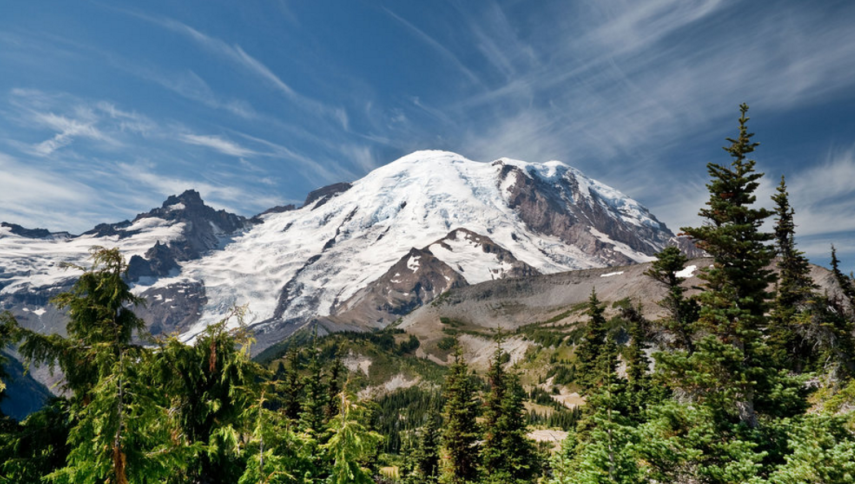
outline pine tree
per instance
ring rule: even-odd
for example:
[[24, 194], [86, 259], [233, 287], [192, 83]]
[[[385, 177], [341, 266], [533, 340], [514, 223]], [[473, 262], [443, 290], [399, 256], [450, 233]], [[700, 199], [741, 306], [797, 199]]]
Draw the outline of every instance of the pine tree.
[[342, 379], [345, 377], [346, 369], [339, 358], [335, 358], [332, 362], [329, 371], [327, 390], [327, 404], [325, 410], [325, 419], [329, 420], [339, 413], [338, 404], [340, 400], [337, 396], [341, 393], [343, 386]]
[[405, 484], [427, 484], [436, 482], [439, 474], [441, 434], [440, 429], [441, 417], [432, 406], [425, 419], [425, 423], [417, 432], [415, 444], [409, 452], [406, 466], [407, 474], [404, 479]]
[[777, 348], [780, 354], [776, 357], [791, 368], [800, 372], [809, 358], [811, 351], [810, 342], [805, 340], [801, 326], [808, 324], [812, 318], [810, 314], [804, 314], [811, 302], [817, 296], [813, 293], [817, 288], [810, 275], [810, 268], [808, 260], [801, 251], [797, 250], [795, 242], [795, 234], [794, 211], [789, 202], [785, 179], [782, 175], [781, 181], [772, 199], [775, 203], [776, 222], [774, 231], [779, 273], [775, 302], [770, 321], [769, 336], [770, 344]]
[[627, 388], [629, 394], [630, 408], [626, 411], [626, 416], [637, 420], [641, 418], [645, 405], [664, 396], [660, 388], [656, 390], [650, 386], [651, 377], [649, 373], [651, 360], [645, 351], [649, 345], [648, 337], [650, 324], [642, 314], [642, 307], [629, 305], [621, 309], [622, 318], [628, 323], [628, 333], [630, 340], [623, 353], [626, 364]]
[[20, 351], [29, 362], [59, 364], [65, 375], [66, 388], [73, 392], [71, 412], [77, 419], [70, 431], [69, 442], [72, 446], [66, 466], [49, 475], [56, 482], [92, 483], [105, 481], [120, 484], [167, 477], [174, 470], [184, 467], [187, 449], [170, 439], [174, 430], [161, 397], [146, 377], [151, 364], [152, 351], [130, 342], [135, 332], [145, 336], [145, 324], [127, 307], [142, 303], [141, 299], [132, 294], [124, 278], [127, 266], [118, 249], [94, 248], [92, 252], [93, 266], [82, 274], [70, 292], [61, 294], [54, 299], [56, 306], [69, 308], [68, 337], [56, 335], [45, 336], [21, 329], [25, 340]]
[[324, 430], [325, 414], [329, 399], [328, 386], [324, 384], [324, 372], [318, 349], [313, 342], [311, 349], [310, 358], [307, 367], [307, 373], [302, 380], [303, 396], [299, 419], [301, 430], [317, 439], [323, 437]]
[[673, 336], [673, 346], [678, 349], [684, 350], [690, 354], [694, 351], [694, 327], [699, 315], [699, 308], [696, 300], [685, 298], [685, 292], [677, 273], [683, 270], [689, 259], [676, 247], [667, 247], [657, 254], [657, 258], [645, 274], [664, 284], [669, 288], [666, 297], [658, 304], [668, 311], [669, 315], [659, 323]]
[[296, 422], [299, 419], [303, 389], [303, 382], [300, 376], [300, 371], [301, 367], [300, 360], [300, 352], [295, 348], [290, 348], [286, 357], [287, 362], [282, 379], [284, 383], [283, 398], [283, 407], [286, 417]]
[[607, 322], [604, 315], [605, 308], [598, 299], [594, 288], [588, 302], [587, 314], [589, 318], [585, 335], [576, 350], [576, 381], [586, 390], [594, 387], [597, 383], [597, 374], [596, 370], [597, 360], [602, 354], [601, 350], [606, 341], [607, 333]]
[[454, 361], [448, 370], [442, 395], [445, 402], [444, 409], [444, 430], [442, 434], [442, 450], [440, 482], [444, 484], [463, 484], [476, 481], [478, 474], [478, 450], [476, 445], [479, 435], [476, 420], [478, 412], [478, 403], [475, 383], [469, 369], [462, 356], [462, 351], [458, 345], [454, 354]]
[[483, 428], [484, 441], [481, 447], [481, 469], [486, 482], [504, 483], [517, 482], [530, 482], [537, 470], [534, 448], [527, 436], [524, 402], [525, 394], [515, 373], [509, 373], [504, 370], [503, 365], [505, 354], [499, 343], [493, 357], [487, 376], [490, 390], [486, 397]]
[[851, 306], [855, 306], [855, 284], [852, 279], [848, 277], [840, 270], [839, 265], [840, 261], [837, 257], [836, 249], [832, 244], [831, 251], [832, 254], [831, 259], [832, 273], [836, 282], [837, 282], [843, 294]]
[[728, 138], [732, 145], [724, 149], [734, 158], [729, 167], [711, 163], [707, 165], [712, 181], [707, 185], [711, 198], [699, 214], [708, 221], [704, 226], [681, 229], [695, 240], [696, 245], [714, 257], [714, 265], [699, 276], [705, 281], [704, 292], [699, 296], [702, 306], [698, 325], [709, 334], [693, 355], [695, 368], [689, 372], [701, 372], [704, 381], [692, 383], [695, 391], [712, 400], [726, 412], [734, 412], [740, 421], [750, 427], [757, 427], [757, 391], [771, 371], [763, 357], [765, 347], [762, 332], [765, 327], [769, 295], [766, 288], [775, 279], [768, 267], [772, 259], [772, 250], [764, 244], [773, 239], [772, 235], [761, 231], [761, 225], [771, 214], [767, 209], [751, 207], [756, 200], [755, 191], [763, 174], [754, 172], [755, 161], [747, 158], [759, 144], [751, 141], [753, 135], [747, 131], [747, 104], [740, 105], [739, 135], [736, 139]]
[[558, 457], [553, 459], [553, 484], [588, 483], [604, 484], [621, 483], [632, 484], [646, 482], [635, 451], [640, 441], [635, 423], [626, 416], [626, 410], [631, 407], [631, 396], [626, 382], [619, 378], [616, 371], [618, 350], [614, 338], [608, 336], [602, 347], [602, 355], [597, 361], [598, 384], [587, 397], [588, 416], [578, 424], [577, 431], [569, 434]]

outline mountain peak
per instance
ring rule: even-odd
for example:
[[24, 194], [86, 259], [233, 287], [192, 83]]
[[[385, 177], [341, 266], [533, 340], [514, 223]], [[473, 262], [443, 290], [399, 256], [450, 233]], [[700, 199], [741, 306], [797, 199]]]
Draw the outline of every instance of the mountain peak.
[[201, 206], [205, 204], [199, 192], [193, 189], [189, 189], [178, 195], [171, 195], [163, 202], [162, 207], [163, 208], [171, 207], [180, 204], [187, 206]]

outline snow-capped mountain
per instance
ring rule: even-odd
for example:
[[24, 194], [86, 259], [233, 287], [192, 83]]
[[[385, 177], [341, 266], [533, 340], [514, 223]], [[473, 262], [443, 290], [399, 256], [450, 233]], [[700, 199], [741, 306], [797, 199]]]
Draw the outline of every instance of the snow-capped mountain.
[[61, 235], [0, 227], [0, 304], [23, 316], [44, 318], [46, 295], [68, 286], [74, 275], [58, 269], [59, 262], [84, 263], [90, 245], [119, 246], [130, 260], [134, 290], [148, 299], [149, 307], [140, 311], [157, 331], [181, 331], [188, 339], [226, 314], [234, 304], [249, 304], [261, 349], [280, 340], [308, 321], [319, 319], [330, 329], [383, 326], [400, 313], [428, 302], [450, 288], [496, 279], [646, 261], [674, 240], [673, 234], [639, 203], [557, 161], [540, 164], [504, 159], [482, 164], [449, 152], [419, 151], [377, 169], [351, 184], [341, 183], [312, 192], [303, 207], [276, 207], [250, 220], [205, 206], [195, 191], [169, 198], [162, 207], [137, 217], [134, 221], [100, 226], [78, 237]]

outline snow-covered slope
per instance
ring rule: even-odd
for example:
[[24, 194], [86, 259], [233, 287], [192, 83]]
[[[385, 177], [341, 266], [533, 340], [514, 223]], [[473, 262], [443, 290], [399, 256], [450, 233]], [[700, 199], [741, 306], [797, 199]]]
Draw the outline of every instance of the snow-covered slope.
[[[204, 280], [208, 304], [200, 321], [190, 332], [195, 332], [226, 314], [230, 305], [248, 303], [255, 316], [262, 346], [275, 340], [309, 319], [334, 313], [338, 305], [378, 278], [413, 248], [424, 248], [459, 227], [488, 237], [522, 262], [542, 273], [644, 261], [664, 246], [673, 235], [640, 204], [556, 161], [544, 165], [508, 160], [482, 164], [448, 152], [419, 151], [373, 171], [333, 198], [325, 199], [323, 205], [310, 204], [297, 210], [264, 216], [264, 223], [235, 239], [229, 246], [204, 258], [184, 264], [181, 279]], [[460, 245], [455, 252], [438, 250], [433, 254], [455, 267], [454, 258], [465, 245]], [[470, 275], [473, 283], [486, 279], [486, 274]]]
[[[497, 278], [642, 262], [669, 243], [674, 235], [639, 203], [557, 161], [540, 164], [504, 159], [489, 163], [475, 162], [450, 152], [420, 151], [399, 159], [350, 184], [340, 184], [320, 190], [300, 209], [283, 208], [253, 217], [254, 225], [224, 216], [206, 215], [215, 228], [198, 235], [201, 218], [169, 217], [170, 207], [188, 203], [177, 198], [132, 224], [65, 241], [25, 239], [0, 228], [0, 292], [21, 291], [61, 281], [66, 275], [55, 268], [60, 260], [79, 262], [90, 245], [118, 245], [129, 255], [140, 255], [136, 291], [150, 298], [150, 306], [192, 292], [194, 302], [182, 314], [182, 328], [188, 338], [225, 315], [233, 304], [249, 304], [262, 349], [316, 317], [335, 316], [358, 291], [379, 280], [414, 249], [428, 252], [436, 259], [433, 273], [452, 280], [445, 266], [459, 274], [459, 284], [472, 284]], [[171, 250], [189, 239], [206, 243], [186, 244], [199, 257], [181, 257], [182, 252]], [[405, 264], [415, 274], [420, 268], [416, 259]], [[228, 230], [218, 226], [231, 219]], [[158, 240], [166, 247], [153, 247]], [[123, 238], [121, 231], [133, 232]]]

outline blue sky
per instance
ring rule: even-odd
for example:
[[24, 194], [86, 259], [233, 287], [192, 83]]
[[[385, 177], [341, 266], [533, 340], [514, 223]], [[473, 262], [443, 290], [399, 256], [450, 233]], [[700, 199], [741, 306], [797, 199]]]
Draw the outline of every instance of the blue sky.
[[248, 216], [280, 203], [299, 203], [309, 190], [331, 183], [357, 179], [374, 168], [417, 149], [446, 149], [480, 161], [509, 157], [532, 161], [561, 160], [641, 201], [673, 229], [698, 222], [695, 215], [705, 200], [706, 162], [729, 162], [721, 147], [735, 131], [738, 103], [751, 104], [751, 126], [761, 144], [756, 157], [769, 182], [762, 190], [764, 200], [781, 174], [787, 175], [801, 235], [800, 243], [816, 263], [826, 263], [829, 243], [837, 244], [848, 268], [855, 268], [855, 74], [855, 2], [740, 2], [710, 0], [481, 2], [399, 1], [222, 1], [71, 2], [59, 0], [6, 3], [0, 22], [0, 220], [79, 233], [102, 221], [118, 221], [160, 204], [167, 195], [196, 187], [210, 203]]

